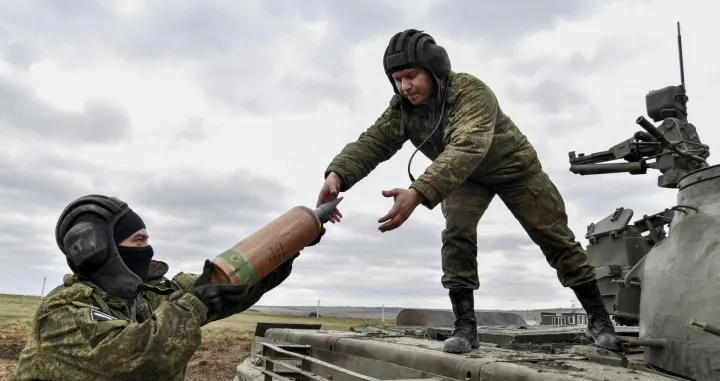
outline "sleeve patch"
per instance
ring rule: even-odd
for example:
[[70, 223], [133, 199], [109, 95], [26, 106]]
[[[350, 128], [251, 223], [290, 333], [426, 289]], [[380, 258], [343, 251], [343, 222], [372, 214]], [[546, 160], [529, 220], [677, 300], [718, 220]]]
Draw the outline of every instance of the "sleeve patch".
[[100, 311], [96, 309], [90, 309], [90, 317], [92, 321], [103, 321], [118, 320], [118, 318]]

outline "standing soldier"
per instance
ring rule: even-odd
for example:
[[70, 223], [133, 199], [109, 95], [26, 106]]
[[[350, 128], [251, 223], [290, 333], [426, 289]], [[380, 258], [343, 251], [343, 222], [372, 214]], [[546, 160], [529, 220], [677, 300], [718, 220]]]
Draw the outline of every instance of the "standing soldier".
[[[390, 159], [409, 140], [433, 162], [417, 180], [407, 169], [412, 183], [409, 188], [383, 191], [383, 197], [394, 197], [394, 205], [387, 214], [379, 219], [381, 233], [392, 230], [403, 224], [419, 204], [433, 210], [439, 203], [446, 222], [442, 235], [442, 284], [448, 290], [456, 319], [454, 334], [443, 343], [445, 352], [465, 353], [478, 346], [473, 291], [479, 289], [477, 254], [477, 225], [496, 193], [506, 205], [557, 272], [560, 283], [574, 291], [588, 315], [588, 333], [598, 346], [611, 350], [620, 350], [620, 345], [597, 286], [594, 269], [588, 262], [587, 255], [569, 227], [563, 199], [543, 169], [533, 146], [507, 115], [503, 113], [493, 92], [486, 84], [471, 74], [453, 72], [447, 52], [429, 34], [413, 29], [394, 34], [385, 50], [384, 68], [395, 93], [382, 115], [354, 142], [347, 144], [325, 171], [325, 181], [318, 197], [318, 205], [336, 198], [366, 176], [379, 164]], [[339, 221], [342, 216], [336, 208], [331, 215], [331, 222]]]

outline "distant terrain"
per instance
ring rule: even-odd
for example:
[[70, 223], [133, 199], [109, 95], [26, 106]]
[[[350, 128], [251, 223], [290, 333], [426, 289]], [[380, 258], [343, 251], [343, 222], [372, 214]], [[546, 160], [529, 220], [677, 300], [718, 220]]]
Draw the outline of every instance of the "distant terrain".
[[[387, 321], [395, 321], [398, 313], [402, 310], [409, 307], [388, 306], [384, 307], [340, 306], [326, 306], [320, 305], [319, 310], [321, 316], [344, 318], [367, 319], [384, 319]], [[275, 306], [255, 305], [250, 310], [276, 315], [287, 315], [308, 316], [318, 310], [318, 305], [304, 306]], [[527, 320], [535, 320], [539, 321], [540, 312], [569, 312], [574, 310], [569, 308], [545, 308], [547, 309], [525, 310], [511, 310]], [[21, 299], [25, 301], [32, 300], [39, 300], [39, 297], [2, 294], [0, 292], [0, 299], [7, 303], [12, 300]], [[25, 316], [34, 310], [34, 303], [24, 304], [15, 306], [20, 310], [18, 315]], [[480, 309], [479, 311], [510, 311], [508, 310], [484, 310]], [[436, 309], [434, 310], [451, 311], [450, 309]], [[575, 311], [581, 311], [581, 308], [576, 308]]]
[[[383, 307], [377, 307], [330, 306], [324, 306], [320, 305], [319, 311], [321, 316], [334, 317], [342, 317], [364, 319], [383, 319]], [[318, 306], [267, 306], [257, 305], [250, 308], [253, 310], [266, 313], [292, 315], [298, 315], [307, 316], [318, 311]], [[574, 309], [566, 308], [546, 308], [548, 309], [528, 310], [514, 310], [510, 311], [519, 315], [531, 324], [540, 320], [540, 312], [570, 312]], [[406, 307], [384, 307], [384, 317], [385, 321], [395, 321], [398, 313]], [[434, 309], [441, 311], [452, 311], [449, 309]], [[502, 311], [500, 310], [477, 310], [480, 311]], [[582, 311], [582, 308], [577, 308], [573, 311]]]
[[[366, 307], [320, 306], [320, 316], [346, 317], [372, 319], [381, 319], [383, 316], [383, 307]], [[317, 311], [318, 306], [259, 306], [257, 305], [250, 308], [255, 311], [278, 314], [301, 315], [307, 315]], [[384, 316], [386, 320], [394, 320], [399, 312], [405, 308], [399, 307], [384, 307]]]

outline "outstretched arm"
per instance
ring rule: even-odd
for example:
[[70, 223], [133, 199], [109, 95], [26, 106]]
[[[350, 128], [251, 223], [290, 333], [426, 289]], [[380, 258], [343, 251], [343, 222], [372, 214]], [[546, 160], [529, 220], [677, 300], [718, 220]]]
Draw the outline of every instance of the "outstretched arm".
[[355, 184], [366, 176], [381, 163], [390, 159], [397, 151], [401, 149], [406, 140], [405, 134], [401, 133], [399, 128], [401, 119], [400, 102], [399, 95], [392, 98], [389, 105], [376, 122], [360, 135], [357, 140], [346, 145], [343, 149], [333, 160], [325, 171], [325, 179], [332, 172], [336, 173], [342, 178], [341, 192], [347, 191]]
[[[190, 291], [199, 294], [201, 299], [207, 301], [211, 307], [209, 317], [206, 322], [218, 320], [245, 311], [259, 301], [263, 295], [276, 287], [286, 280], [292, 271], [293, 262], [301, 254], [298, 252], [267, 275], [246, 289], [247, 292], [236, 293], [241, 290], [245, 291], [242, 285], [219, 285], [210, 283], [210, 276], [214, 265], [208, 260], [205, 265], [203, 274], [199, 275], [180, 273], [173, 278], [172, 283], [174, 288]], [[321, 226], [319, 235], [305, 247], [314, 246], [318, 244], [326, 232], [325, 226]], [[227, 287], [234, 290], [231, 295], [223, 294], [229, 291]]]
[[498, 109], [498, 103], [492, 91], [477, 78], [471, 77], [458, 87], [458, 103], [453, 113], [449, 115], [446, 130], [450, 137], [449, 143], [443, 151], [417, 180], [412, 183], [410, 187], [416, 189], [424, 198], [423, 203], [428, 209], [432, 209], [443, 200], [454, 190], [467, 180], [483, 159], [487, 153], [493, 138]]
[[[223, 319], [230, 316], [244, 311], [251, 307], [259, 301], [264, 294], [270, 291], [287, 279], [291, 272], [293, 261], [299, 256], [299, 252], [289, 259], [262, 279], [248, 288], [247, 296], [242, 299], [240, 303], [235, 304], [229, 307], [229, 309], [215, 320]], [[180, 272], [171, 281], [174, 288], [186, 291], [191, 291], [200, 275]], [[207, 321], [202, 324], [211, 323]]]

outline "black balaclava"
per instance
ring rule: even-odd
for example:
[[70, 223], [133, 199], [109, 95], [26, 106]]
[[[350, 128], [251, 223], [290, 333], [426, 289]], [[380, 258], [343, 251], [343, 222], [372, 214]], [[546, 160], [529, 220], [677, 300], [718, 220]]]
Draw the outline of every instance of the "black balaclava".
[[143, 282], [147, 282], [150, 262], [154, 254], [152, 246], [137, 247], [133, 246], [121, 246], [120, 243], [141, 229], [146, 228], [143, 220], [133, 211], [131, 210], [118, 220], [115, 226], [113, 234], [119, 255], [127, 267], [141, 278]]
[[[449, 76], [451, 69], [451, 62], [445, 49], [436, 43], [434, 39], [427, 33], [414, 29], [408, 29], [394, 35], [390, 40], [383, 56], [383, 67], [395, 93], [399, 96], [392, 74], [398, 71], [416, 67], [423, 67], [431, 74], [435, 86], [428, 102], [432, 113], [432, 120], [436, 122], [432, 131], [423, 142], [419, 144], [409, 160], [407, 170], [410, 180], [415, 181], [410, 169], [413, 157], [425, 143], [435, 135], [442, 123], [445, 111], [445, 105], [449, 83]], [[415, 107], [410, 101], [401, 96], [401, 110]], [[401, 134], [404, 134], [404, 115], [401, 119]], [[439, 107], [439, 117], [435, 121], [435, 112]]]

